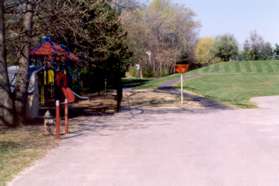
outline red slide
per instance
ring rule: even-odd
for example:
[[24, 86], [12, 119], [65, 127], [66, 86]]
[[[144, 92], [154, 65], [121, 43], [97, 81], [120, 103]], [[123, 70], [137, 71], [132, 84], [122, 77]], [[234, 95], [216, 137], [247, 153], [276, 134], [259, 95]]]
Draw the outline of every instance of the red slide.
[[63, 93], [65, 97], [68, 101], [68, 103], [73, 103], [75, 100], [75, 96], [73, 92], [70, 88], [66, 87], [68, 88], [62, 88]]

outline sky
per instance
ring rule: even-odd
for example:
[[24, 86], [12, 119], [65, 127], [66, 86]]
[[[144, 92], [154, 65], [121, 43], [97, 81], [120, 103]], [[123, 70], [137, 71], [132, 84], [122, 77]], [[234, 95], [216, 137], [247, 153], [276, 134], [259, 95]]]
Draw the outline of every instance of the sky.
[[200, 36], [215, 36], [226, 33], [230, 33], [234, 35], [241, 45], [242, 44], [252, 31], [256, 31], [267, 41], [271, 42], [272, 44], [279, 43], [279, 0], [172, 0], [174, 3], [183, 4], [192, 9], [197, 15], [196, 19], [199, 20], [202, 26], [200, 29]]

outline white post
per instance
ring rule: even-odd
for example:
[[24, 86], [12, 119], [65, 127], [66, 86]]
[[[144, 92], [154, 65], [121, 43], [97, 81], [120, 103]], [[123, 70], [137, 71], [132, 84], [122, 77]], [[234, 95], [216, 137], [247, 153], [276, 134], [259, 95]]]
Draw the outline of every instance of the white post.
[[181, 103], [182, 105], [184, 100], [183, 93], [183, 73], [181, 73]]

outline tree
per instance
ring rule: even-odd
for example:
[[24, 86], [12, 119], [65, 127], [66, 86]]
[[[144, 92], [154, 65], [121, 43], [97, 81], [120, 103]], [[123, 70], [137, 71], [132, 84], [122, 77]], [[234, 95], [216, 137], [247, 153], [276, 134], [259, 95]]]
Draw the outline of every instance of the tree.
[[33, 0], [25, 0], [23, 7], [24, 12], [23, 13], [23, 30], [22, 43], [20, 47], [19, 54], [19, 59], [18, 63], [19, 67], [16, 79], [15, 101], [15, 107], [17, 115], [18, 122], [21, 124], [24, 123], [26, 113], [25, 112], [25, 107], [27, 100], [27, 93], [28, 79], [29, 57], [29, 53], [31, 48], [32, 34], [33, 9], [34, 4]]
[[9, 82], [7, 69], [6, 54], [6, 45], [5, 41], [6, 37], [5, 38], [4, 9], [4, 0], [0, 0], [0, 96], [1, 94], [0, 101], [0, 124], [4, 124], [10, 126], [14, 126], [14, 121], [13, 106], [13, 102], [11, 96], [10, 87]]
[[[27, 99], [28, 76], [29, 60], [29, 52], [32, 45], [38, 41], [41, 36], [47, 35], [51, 35], [56, 42], [66, 44], [79, 55], [84, 69], [91, 73], [89, 86], [96, 87], [96, 81], [101, 84], [101, 89], [107, 81], [109, 86], [117, 89], [118, 97], [118, 108], [120, 107], [120, 103], [122, 96], [121, 78], [125, 71], [128, 62], [132, 54], [128, 49], [126, 42], [127, 34], [122, 28], [118, 18], [118, 14], [111, 6], [112, 1], [96, 0], [79, 0], [75, 1], [53, 0], [6, 0], [6, 23], [7, 37], [5, 38], [4, 15], [4, 1], [1, 1], [1, 13], [2, 25], [0, 25], [0, 70], [1, 96], [0, 105], [7, 108], [12, 113], [13, 103], [10, 97], [10, 89], [7, 72], [6, 55], [5, 49], [8, 49], [9, 61], [19, 66], [19, 69], [16, 80], [16, 86], [14, 98], [15, 100], [15, 109], [18, 117], [19, 123], [23, 123], [25, 118], [25, 107]], [[8, 117], [4, 119], [9, 123], [13, 123], [8, 114], [0, 108], [0, 117]], [[5, 39], [8, 41], [7, 48], [5, 44]], [[132, 4], [127, 2], [126, 4]]]
[[[127, 33], [122, 28], [116, 11], [106, 1], [100, 0], [85, 0], [72, 1], [56, 0], [48, 0], [39, 9], [40, 14], [36, 17], [35, 16], [34, 30], [41, 35], [51, 35], [56, 42], [65, 44], [67, 46], [72, 50], [76, 51], [80, 58], [85, 78], [82, 79], [88, 82], [87, 84], [91, 90], [98, 91], [103, 90], [106, 85], [110, 88], [117, 89], [118, 96], [118, 106], [119, 108], [122, 95], [121, 78], [126, 70], [126, 67], [132, 54], [129, 50], [126, 43]], [[47, 23], [52, 22], [51, 28]]]
[[199, 39], [196, 45], [195, 50], [196, 63], [204, 65], [210, 64], [218, 61], [218, 59], [216, 57], [214, 52], [215, 40], [214, 38], [206, 37]]
[[249, 60], [262, 60], [271, 59], [273, 55], [273, 50], [271, 45], [269, 42], [265, 42], [263, 38], [256, 32], [252, 32], [247, 40], [245, 41], [244, 46], [244, 54], [246, 59]]
[[276, 60], [277, 59], [278, 61], [279, 57], [279, 45], [277, 44], [275, 44], [275, 47], [273, 51], [273, 54]]
[[[133, 62], [141, 64], [145, 73], [149, 71], [151, 75], [156, 76], [172, 73], [174, 72], [174, 67], [175, 63], [183, 58], [183, 61], [192, 62], [194, 58], [193, 52], [196, 40], [197, 28], [199, 28], [199, 23], [194, 19], [195, 15], [191, 9], [173, 4], [168, 0], [154, 0], [149, 3], [147, 7], [142, 6], [142, 7], [132, 11], [122, 11], [121, 18], [124, 29], [128, 31], [128, 44], [134, 54]], [[152, 55], [147, 55], [147, 52]]]
[[243, 47], [243, 51], [241, 52], [241, 56], [242, 60], [250, 60], [251, 56], [250, 51], [250, 45], [248, 40], [245, 40]]
[[[75, 51], [80, 58], [83, 71], [87, 71], [90, 75], [90, 83], [87, 83], [95, 90], [100, 90], [104, 88], [105, 80], [108, 84], [108, 86], [119, 89], [121, 86], [119, 81], [125, 70], [131, 54], [126, 44], [126, 33], [121, 27], [117, 12], [110, 6], [111, 1], [97, 0], [79, 0], [75, 1], [53, 0], [25, 0], [21, 1], [15, 0], [9, 0], [9, 13], [7, 16], [8, 39], [9, 61], [19, 66], [19, 72], [17, 76], [16, 90], [15, 93], [17, 114], [21, 123], [24, 121], [24, 108], [27, 98], [26, 94], [28, 83], [27, 75], [28, 71], [29, 53], [31, 46], [38, 42], [42, 36], [51, 35], [56, 42], [67, 45], [73, 51]], [[122, 93], [118, 89], [117, 93]]]
[[224, 34], [226, 35], [219, 36], [217, 37], [214, 45], [215, 55], [221, 59], [223, 61], [230, 61], [232, 58], [237, 56], [238, 54], [238, 45], [236, 40], [233, 35], [229, 34]]
[[262, 52], [262, 57], [260, 57], [264, 60], [269, 60], [273, 58], [273, 49], [271, 43], [267, 42], [265, 42], [262, 49], [261, 54]]

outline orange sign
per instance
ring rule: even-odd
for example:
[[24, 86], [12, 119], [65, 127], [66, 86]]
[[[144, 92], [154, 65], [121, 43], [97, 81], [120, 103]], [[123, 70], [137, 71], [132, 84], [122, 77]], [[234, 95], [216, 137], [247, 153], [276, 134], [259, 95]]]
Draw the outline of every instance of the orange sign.
[[179, 73], [183, 73], [187, 72], [189, 68], [189, 64], [177, 64], [175, 67], [176, 72]]

